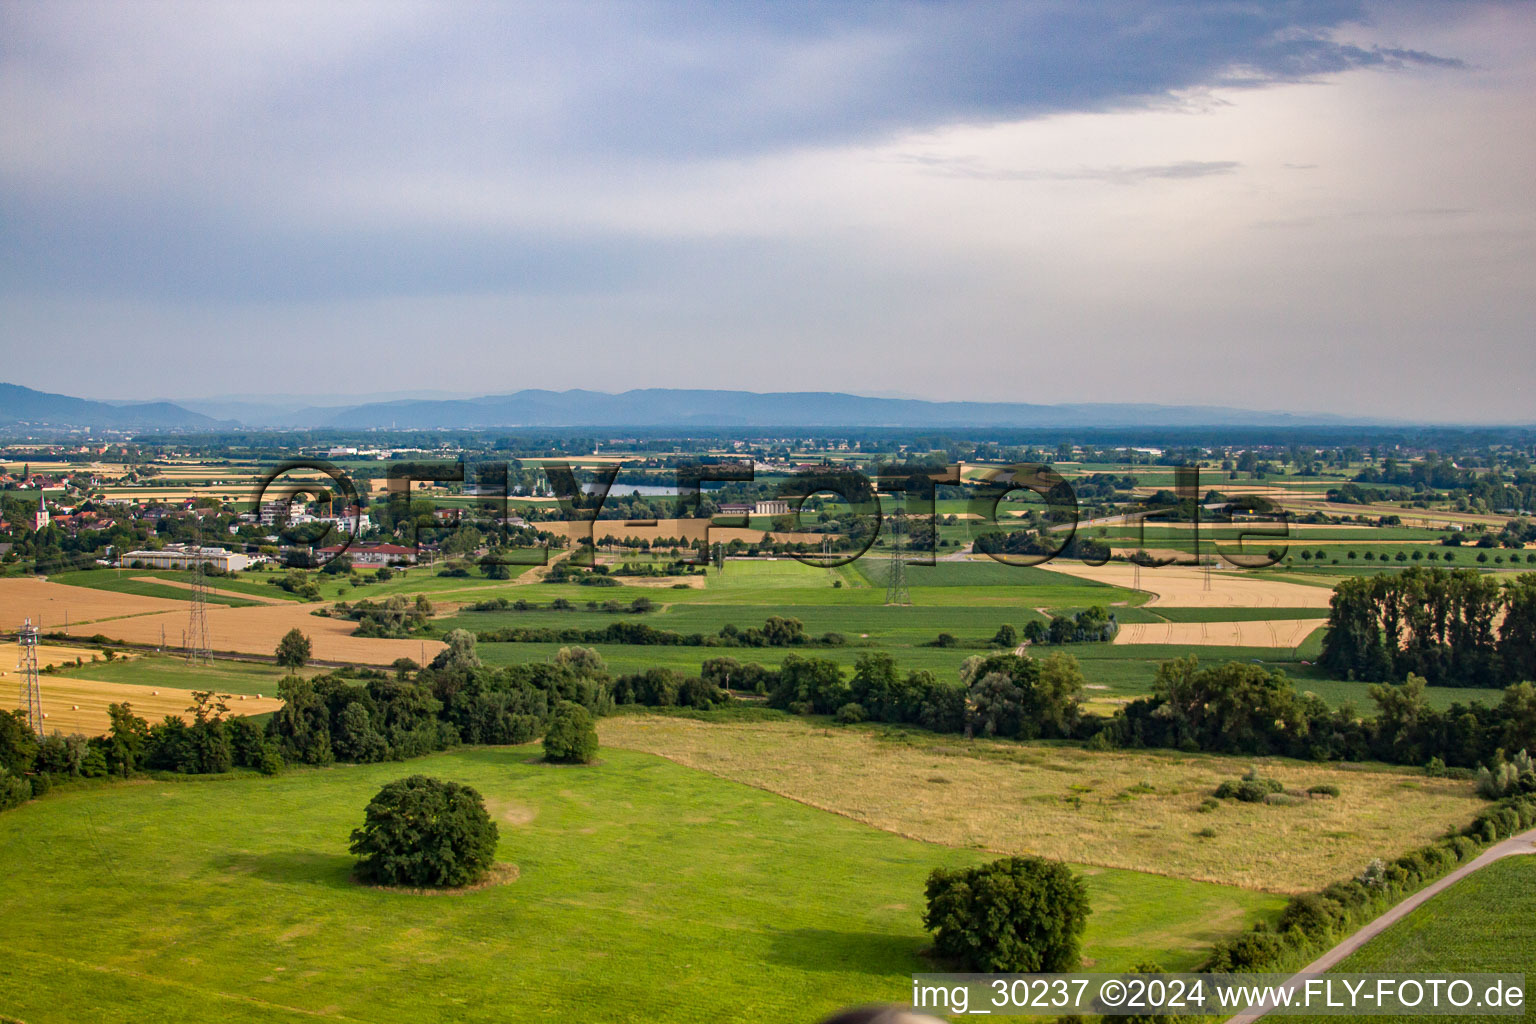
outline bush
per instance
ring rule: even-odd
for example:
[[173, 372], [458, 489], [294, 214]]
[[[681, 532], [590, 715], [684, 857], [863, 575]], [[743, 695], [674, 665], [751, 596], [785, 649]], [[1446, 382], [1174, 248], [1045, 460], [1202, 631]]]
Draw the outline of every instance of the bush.
[[1089, 910], [1086, 886], [1063, 864], [1032, 856], [1009, 857], [981, 866], [957, 870], [935, 869], [927, 880], [924, 926], [935, 933], [936, 952], [973, 972], [1058, 972], [1074, 970], [1079, 964], [1081, 940]]
[[592, 717], [585, 707], [569, 701], [562, 701], [554, 708], [543, 742], [545, 759], [555, 763], [587, 764], [595, 759], [598, 749], [598, 738]]
[[456, 783], [418, 775], [387, 784], [366, 807], [364, 826], [352, 832], [350, 850], [360, 857], [356, 873], [360, 879], [374, 884], [415, 887], [457, 887], [482, 879], [493, 863], [498, 833], [477, 790]]
[[1331, 784], [1318, 784], [1308, 788], [1306, 793], [1310, 796], [1319, 797], [1328, 797], [1337, 798], [1342, 794], [1339, 786]]
[[1255, 770], [1251, 770], [1239, 780], [1229, 780], [1222, 782], [1213, 795], [1219, 799], [1234, 799], [1244, 802], [1256, 803], [1263, 802], [1273, 794], [1280, 794], [1284, 788], [1278, 781], [1259, 776]]
[[841, 724], [856, 724], [865, 720], [866, 716], [864, 708], [859, 703], [850, 702], [840, 707], [836, 713], [835, 720]]
[[14, 775], [0, 768], [0, 812], [17, 806], [29, 800], [33, 795], [32, 786], [26, 777]]

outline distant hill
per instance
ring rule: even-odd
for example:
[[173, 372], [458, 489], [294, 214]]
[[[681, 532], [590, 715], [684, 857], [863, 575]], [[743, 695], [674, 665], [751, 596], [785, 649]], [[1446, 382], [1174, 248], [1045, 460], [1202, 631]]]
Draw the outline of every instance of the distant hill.
[[614, 394], [583, 390], [525, 390], [505, 395], [453, 400], [411, 400], [365, 404], [338, 410], [317, 425], [341, 428], [460, 429], [511, 427], [742, 427], [1069, 428], [1142, 426], [1292, 426], [1375, 422], [1318, 414], [1259, 412], [1222, 407], [1139, 404], [1076, 404], [1054, 405], [984, 402], [950, 402], [866, 397], [834, 392], [763, 393], [695, 389], [643, 389]]
[[533, 389], [474, 398], [418, 398], [329, 406], [290, 402], [213, 399], [128, 404], [91, 401], [0, 383], [0, 428], [35, 427], [191, 431], [239, 428], [390, 430], [533, 428], [860, 428], [945, 429], [1006, 428], [1072, 429], [1142, 427], [1269, 427], [1382, 425], [1384, 421], [1313, 414], [1251, 411], [1226, 407], [1104, 403], [1048, 404], [954, 401], [862, 396], [836, 392], [756, 392], [702, 389], [638, 389], [616, 394], [585, 390], [554, 391]]
[[33, 427], [132, 430], [202, 430], [215, 429], [229, 425], [206, 415], [195, 413], [168, 402], [155, 402], [119, 405], [38, 391], [14, 384], [0, 383], [0, 427]]

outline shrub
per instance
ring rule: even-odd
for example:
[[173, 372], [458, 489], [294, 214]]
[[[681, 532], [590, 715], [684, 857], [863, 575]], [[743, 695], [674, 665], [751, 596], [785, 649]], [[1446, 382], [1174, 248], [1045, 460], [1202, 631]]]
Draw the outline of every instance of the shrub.
[[1214, 792], [1214, 796], [1219, 799], [1234, 799], [1244, 802], [1256, 803], [1263, 802], [1273, 794], [1280, 794], [1284, 788], [1278, 781], [1259, 776], [1256, 769], [1252, 769], [1240, 779], [1224, 781]]
[[1009, 857], [981, 866], [955, 870], [937, 869], [928, 877], [924, 926], [935, 933], [936, 952], [974, 972], [1057, 972], [1073, 970], [1079, 965], [1081, 940], [1089, 910], [1086, 886], [1063, 864], [1032, 856]]
[[1283, 910], [1278, 923], [1279, 930], [1283, 932], [1298, 928], [1307, 936], [1319, 936], [1330, 932], [1336, 924], [1344, 919], [1344, 908], [1336, 901], [1313, 892], [1292, 897]]
[[9, 773], [4, 768], [0, 768], [0, 812], [17, 806], [32, 798], [33, 793], [32, 787], [27, 778]]
[[863, 706], [855, 702], [849, 702], [838, 709], [834, 719], [841, 724], [856, 724], [865, 720], [866, 715]]
[[592, 717], [585, 707], [570, 701], [562, 701], [554, 708], [543, 742], [545, 760], [558, 763], [587, 764], [595, 759], [598, 749], [598, 738]]
[[1202, 970], [1229, 972], [1262, 971], [1280, 963], [1285, 953], [1285, 943], [1279, 935], [1260, 931], [1251, 931], [1242, 934], [1233, 939], [1217, 943]]
[[457, 783], [417, 775], [386, 784], [367, 806], [364, 826], [352, 832], [350, 851], [359, 856], [357, 877], [374, 884], [416, 887], [457, 887], [477, 881], [487, 873], [494, 859], [498, 833], [477, 790]]
[[1342, 793], [1339, 786], [1332, 784], [1319, 784], [1309, 787], [1306, 792], [1309, 796], [1338, 798]]

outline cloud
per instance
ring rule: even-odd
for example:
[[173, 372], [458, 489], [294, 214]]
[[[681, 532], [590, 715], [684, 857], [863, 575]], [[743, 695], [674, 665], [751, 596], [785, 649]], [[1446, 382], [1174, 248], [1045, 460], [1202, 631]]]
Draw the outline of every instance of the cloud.
[[[158, 382], [163, 354], [229, 377], [256, 358], [301, 361], [319, 351], [358, 356], [349, 378], [389, 391], [404, 368], [459, 391], [515, 371], [520, 385], [581, 383], [573, 366], [603, 387], [672, 382], [793, 386], [807, 362], [894, 390], [1010, 389], [1068, 351], [1093, 371], [1061, 387], [1152, 387], [1165, 366], [1193, 381], [1257, 329], [1275, 346], [1289, 333], [1323, 339], [1379, 321], [1383, 338], [1441, 329], [1468, 312], [1493, 335], [1520, 321], [1519, 244], [1471, 232], [1528, 226], [1529, 91], [1520, 77], [1533, 35], [1527, 6], [1234, 0], [700, 4], [651, 0], [622, 4], [217, 3], [118, 6], [60, 0], [0, 9], [0, 355], [36, 351], [39, 338], [79, 353], [59, 374], [97, 373], [114, 389], [133, 371]], [[116, 370], [121, 352], [143, 353], [142, 368]], [[1157, 362], [1144, 362], [1147, 334], [1163, 341]], [[1389, 213], [1473, 209], [1465, 218]], [[1407, 365], [1376, 353], [1358, 365]]]
[[917, 165], [935, 174], [981, 180], [1006, 181], [1074, 181], [1127, 185], [1156, 180], [1194, 179], [1233, 173], [1242, 166], [1240, 162], [1229, 160], [1188, 160], [1165, 164], [1126, 166], [1079, 167], [1064, 169], [1029, 168], [1017, 169], [984, 166], [973, 158], [946, 157], [933, 154], [905, 154], [900, 159]]

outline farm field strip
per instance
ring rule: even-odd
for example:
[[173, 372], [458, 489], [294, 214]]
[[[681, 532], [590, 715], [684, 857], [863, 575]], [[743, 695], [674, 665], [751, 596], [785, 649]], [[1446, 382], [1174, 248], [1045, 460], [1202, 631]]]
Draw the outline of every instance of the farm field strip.
[[1203, 646], [1269, 647], [1283, 648], [1300, 646], [1313, 631], [1322, 628], [1326, 619], [1297, 619], [1194, 622], [1136, 623], [1122, 625], [1112, 642], [1117, 645], [1162, 644], [1198, 647]]
[[1112, 563], [1096, 566], [1069, 560], [1056, 560], [1041, 567], [1062, 574], [1128, 588], [1139, 582], [1140, 588], [1155, 595], [1147, 604], [1181, 607], [1329, 607], [1332, 591], [1266, 579], [1261, 573], [1242, 570], [1208, 572], [1200, 568], [1180, 566], [1147, 567], [1140, 570], [1130, 564]]

